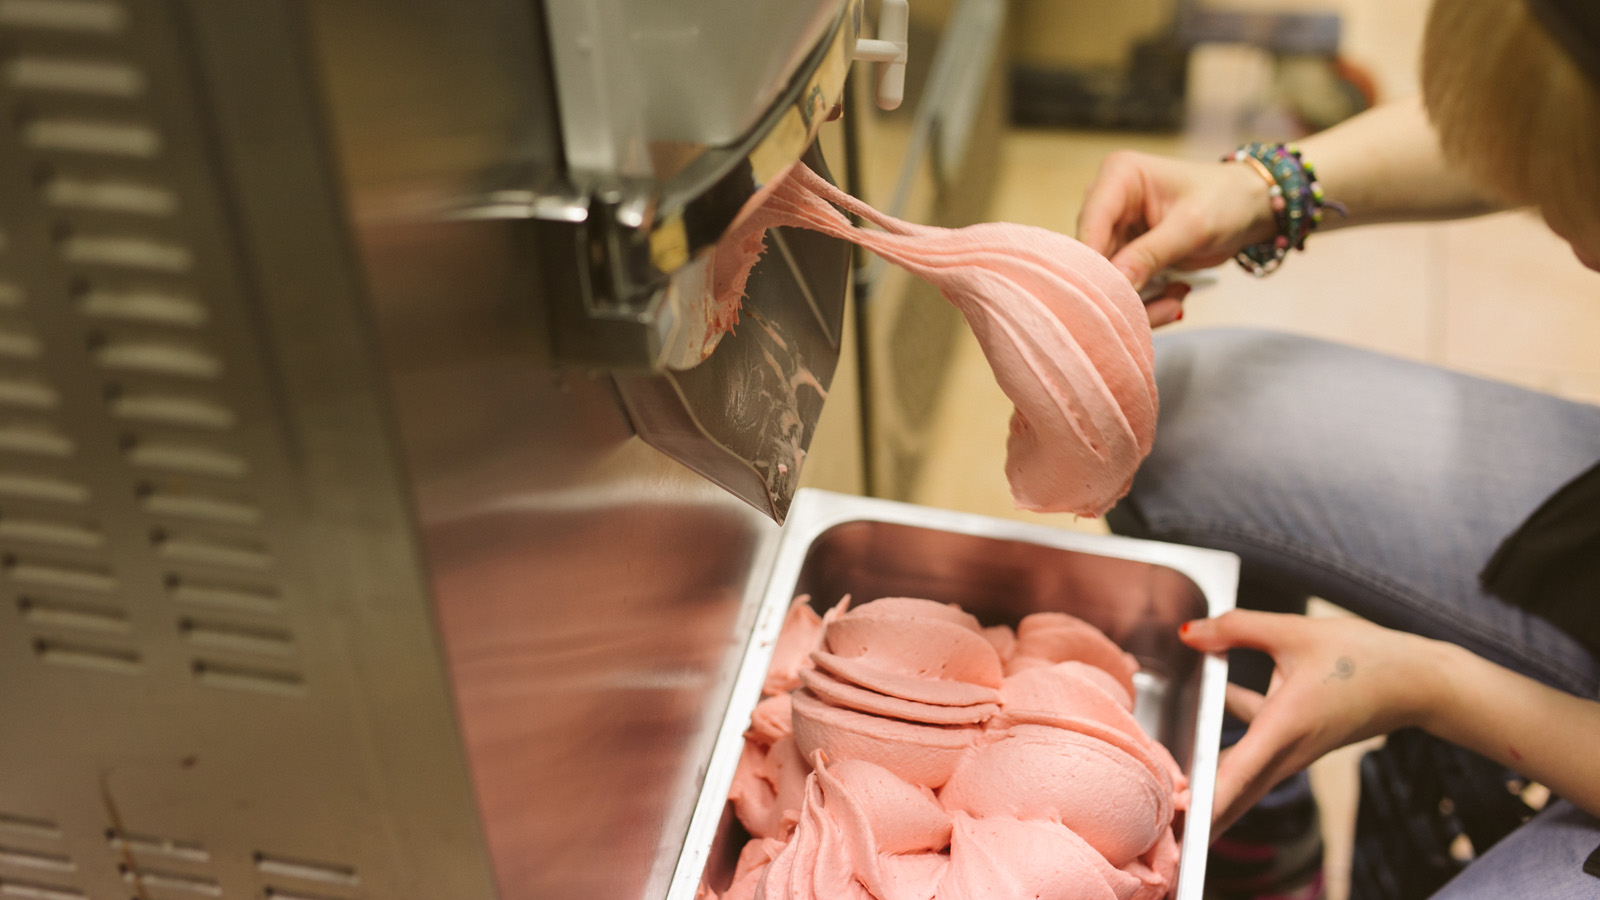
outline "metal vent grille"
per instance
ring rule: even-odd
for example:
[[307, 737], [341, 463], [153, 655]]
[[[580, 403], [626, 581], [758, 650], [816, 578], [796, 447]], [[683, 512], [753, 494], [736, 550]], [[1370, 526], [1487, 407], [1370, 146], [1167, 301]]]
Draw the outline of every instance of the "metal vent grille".
[[[107, 858], [115, 868], [116, 875], [134, 897], [185, 898], [265, 897], [280, 900], [358, 900], [363, 884], [354, 866], [256, 852], [251, 857], [256, 883], [225, 884], [217, 872], [224, 867], [201, 842], [112, 829], [106, 831]], [[77, 861], [67, 854], [65, 835], [56, 823], [43, 819], [0, 813], [0, 897], [28, 900], [87, 900], [91, 895], [78, 886], [83, 873]]]
[[0, 900], [363, 900], [366, 896], [492, 897], [492, 881], [419, 546], [389, 391], [345, 194], [324, 72], [304, 4], [275, 0], [240, 5], [149, 0], [0, 0], [0, 720], [0, 814], [0, 869]]
[[116, 0], [0, 0], [0, 26], [51, 32], [109, 35], [122, 32], [127, 24], [126, 10]]
[[[46, 251], [29, 269], [0, 249], [0, 553], [40, 659], [131, 673], [156, 663], [151, 646], [174, 647], [199, 685], [283, 695], [301, 692], [306, 684], [278, 585], [282, 577], [247, 436], [248, 416], [233, 402], [250, 391], [218, 330], [216, 241], [193, 180], [203, 150], [190, 135], [169, 130], [172, 109], [159, 90], [159, 68], [139, 56], [150, 10], [111, 0], [0, 0], [0, 22], [10, 38], [0, 49], [0, 96], [9, 108], [16, 159], [25, 166], [32, 215], [0, 226], [13, 252], [23, 245]], [[161, 618], [143, 618], [124, 604], [146, 599], [165, 608]], [[96, 513], [114, 508], [123, 527], [109, 538]], [[177, 641], [154, 641], [139, 623], [175, 634]], [[111, 479], [86, 477], [90, 466], [109, 466]]]
[[163, 897], [175, 896], [194, 897], [223, 897], [223, 892], [220, 884], [211, 878], [155, 868], [138, 868], [124, 867], [121, 872], [123, 880], [138, 897], [156, 896]]
[[117, 869], [122, 880], [136, 897], [224, 897], [223, 888], [211, 867], [212, 856], [200, 842], [178, 840], [147, 834], [108, 830], [107, 839], [118, 858]]
[[77, 886], [78, 865], [67, 852], [62, 830], [54, 821], [0, 812], [0, 896], [22, 900], [85, 900], [87, 895]]
[[274, 900], [343, 900], [360, 896], [361, 880], [356, 870], [349, 866], [258, 853], [255, 857], [255, 867], [263, 883], [265, 896]]
[[[30, 318], [22, 290], [13, 285], [0, 291], [0, 333], [0, 568], [13, 592], [15, 608], [29, 630], [35, 654], [44, 662], [125, 674], [138, 673], [143, 658], [134, 645], [130, 617], [117, 592], [119, 584], [105, 553], [106, 537], [93, 512], [94, 493], [79, 472], [80, 447], [59, 418], [60, 394], [49, 382], [44, 343]], [[11, 60], [0, 66], [0, 78], [11, 84], [30, 71]]]

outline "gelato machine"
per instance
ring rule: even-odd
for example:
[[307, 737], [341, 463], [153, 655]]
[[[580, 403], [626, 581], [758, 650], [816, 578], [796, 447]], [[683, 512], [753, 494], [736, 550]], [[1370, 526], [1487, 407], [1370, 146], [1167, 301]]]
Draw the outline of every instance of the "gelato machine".
[[[728, 0], [332, 0], [222, 4], [179, 0], [0, 0], [0, 624], [0, 897], [45, 900], [691, 897], [712, 853], [729, 738], [773, 603], [766, 595], [803, 472], [860, 470], [855, 441], [826, 435], [850, 389], [848, 247], [814, 234], [772, 233], [733, 333], [709, 330], [706, 297], [716, 243], [767, 186], [802, 159], [823, 173], [844, 165], [826, 126], [857, 58], [883, 104], [896, 103], [905, 55], [903, 4], [824, 0], [761, 4]], [[1176, 658], [1167, 716], [1187, 757], [1204, 767], [1204, 728], [1215, 728], [1198, 660]], [[1232, 595], [1228, 576], [1176, 569], [1169, 611]], [[896, 526], [836, 533], [838, 551], [853, 560]]]

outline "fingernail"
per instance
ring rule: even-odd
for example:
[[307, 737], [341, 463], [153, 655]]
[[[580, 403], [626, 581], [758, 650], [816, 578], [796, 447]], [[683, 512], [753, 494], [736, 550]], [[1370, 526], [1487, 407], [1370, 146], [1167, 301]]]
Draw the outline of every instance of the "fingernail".
[[1180, 308], [1175, 317], [1174, 316], [1174, 321], [1181, 321], [1184, 317], [1184, 312], [1182, 308]]
[[1180, 635], [1187, 635], [1191, 629], [1193, 624], [1192, 622], [1185, 622], [1180, 625], [1179, 629]]

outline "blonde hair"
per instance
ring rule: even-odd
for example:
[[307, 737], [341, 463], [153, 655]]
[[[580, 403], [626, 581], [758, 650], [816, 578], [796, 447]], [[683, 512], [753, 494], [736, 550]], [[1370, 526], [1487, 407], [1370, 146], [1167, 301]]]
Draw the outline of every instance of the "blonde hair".
[[1425, 33], [1422, 74], [1425, 102], [1447, 158], [1512, 204], [1538, 206], [1548, 217], [1600, 228], [1600, 91], [1534, 17], [1523, 0], [1435, 0]]

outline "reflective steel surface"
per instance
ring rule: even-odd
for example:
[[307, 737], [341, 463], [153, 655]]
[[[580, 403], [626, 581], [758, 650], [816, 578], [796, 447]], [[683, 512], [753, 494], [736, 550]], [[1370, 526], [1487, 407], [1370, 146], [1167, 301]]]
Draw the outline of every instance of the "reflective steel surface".
[[738, 139], [770, 109], [804, 57], [813, 48], [846, 4], [845, 0], [801, 0], [783, 3], [752, 3], [741, 0], [590, 0], [548, 4], [548, 19], [557, 69], [556, 86], [568, 125], [564, 139], [567, 157], [576, 171], [669, 177], [679, 152], [729, 144]]
[[547, 312], [556, 292], [577, 291], [580, 267], [542, 250], [525, 223], [510, 219], [446, 220], [427, 214], [477, 190], [485, 175], [524, 165], [536, 173], [561, 161], [550, 75], [537, 16], [516, 5], [462, 4], [448, 0], [345, 0], [312, 6], [347, 209], [371, 309], [442, 644], [498, 895], [509, 900], [660, 897], [679, 853], [778, 530], [770, 519], [637, 439], [610, 377], [557, 367], [550, 358]]
[[1147, 730], [1167, 747], [1191, 780], [1192, 801], [1184, 820], [1176, 900], [1196, 900], [1201, 896], [1227, 669], [1224, 658], [1200, 656], [1177, 641], [1177, 626], [1192, 618], [1216, 615], [1233, 607], [1239, 561], [1231, 554], [1170, 544], [1064, 531], [1041, 526], [808, 489], [800, 491], [786, 524], [685, 847], [672, 883], [671, 900], [692, 898], [702, 879], [719, 891], [727, 886], [744, 837], [726, 799], [748, 724], [787, 608], [796, 596], [807, 593], [820, 612], [850, 593], [857, 604], [885, 596], [911, 596], [959, 604], [986, 624], [1015, 623], [1029, 613], [1048, 610], [1068, 611], [1096, 625], [1141, 661], [1136, 715]]

